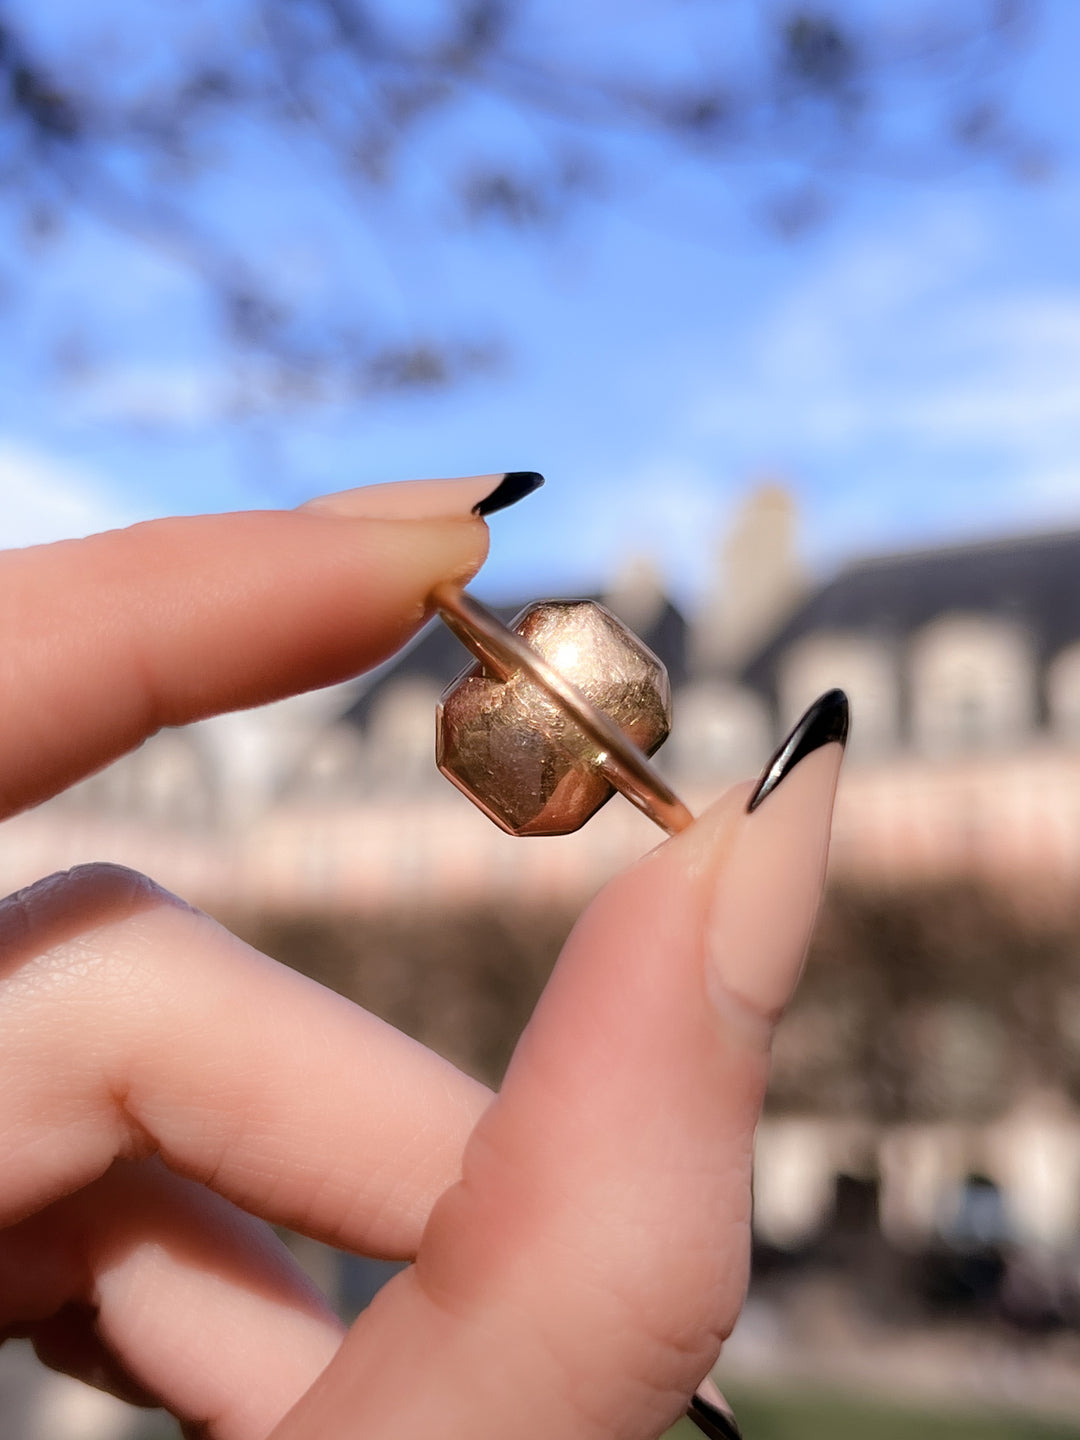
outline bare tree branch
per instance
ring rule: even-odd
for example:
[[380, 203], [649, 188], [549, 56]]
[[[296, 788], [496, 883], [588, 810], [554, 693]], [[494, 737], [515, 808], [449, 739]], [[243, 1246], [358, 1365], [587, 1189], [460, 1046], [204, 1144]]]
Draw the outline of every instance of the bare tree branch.
[[[315, 144], [351, 201], [351, 223], [371, 230], [373, 199], [392, 208], [417, 163], [434, 167], [432, 232], [448, 221], [539, 232], [557, 224], [589, 195], [620, 193], [627, 137], [701, 167], [703, 182], [743, 186], [747, 205], [779, 234], [795, 236], [827, 218], [843, 179], [873, 174], [918, 179], [962, 164], [992, 163], [1026, 180], [1044, 173], [1048, 156], [1020, 132], [1009, 112], [1008, 70], [1034, 25], [1033, 0], [979, 0], [944, 12], [931, 5], [898, 24], [855, 19], [840, 3], [762, 8], [766, 32], [759, 47], [735, 46], [727, 9], [688, 1], [676, 14], [657, 0], [638, 9], [654, 38], [693, 33], [702, 43], [678, 71], [644, 47], [639, 60], [590, 58], [568, 10], [556, 39], [544, 34], [530, 5], [509, 0], [446, 0], [426, 28], [366, 0], [235, 0], [225, 41], [205, 39], [179, 19], [167, 67], [93, 67], [83, 47], [37, 42], [27, 9], [0, 8], [0, 176], [33, 244], [77, 210], [167, 253], [200, 277], [242, 362], [241, 408], [288, 402], [300, 405], [390, 388], [438, 388], [497, 363], [502, 351], [493, 337], [392, 333], [362, 293], [332, 315], [298, 306], [263, 259], [211, 216], [198, 194], [208, 176], [230, 175], [252, 185], [251, 150], [231, 142], [242, 128], [265, 149]], [[905, 104], [935, 118], [919, 134], [891, 123], [891, 111]], [[762, 185], [767, 163], [778, 161], [788, 178]], [[525, 142], [490, 114], [525, 124]], [[101, 33], [124, 14], [124, 0], [115, 0]]]

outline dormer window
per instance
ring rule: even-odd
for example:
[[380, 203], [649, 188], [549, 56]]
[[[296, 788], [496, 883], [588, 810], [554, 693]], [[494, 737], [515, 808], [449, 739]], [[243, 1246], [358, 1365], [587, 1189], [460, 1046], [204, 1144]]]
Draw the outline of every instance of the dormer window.
[[1056, 656], [1049, 667], [1047, 675], [1047, 691], [1052, 728], [1060, 739], [1073, 743], [1080, 742], [1080, 643], [1074, 643]]
[[882, 754], [894, 746], [897, 734], [898, 692], [893, 646], [883, 639], [845, 632], [821, 632], [797, 641], [783, 654], [777, 671], [782, 729], [795, 720], [812, 701], [825, 690], [836, 687], [846, 690], [851, 704], [853, 721], [850, 745], [852, 756]]
[[368, 772], [373, 788], [415, 792], [431, 788], [438, 777], [433, 761], [434, 741], [434, 712], [442, 687], [432, 680], [417, 676], [391, 676], [384, 683], [375, 699], [367, 729]]
[[675, 773], [699, 779], [726, 779], [753, 772], [760, 767], [770, 751], [771, 733], [765, 704], [759, 696], [749, 690], [720, 682], [698, 682], [679, 690], [674, 703], [674, 723], [671, 738], [659, 757], [661, 767], [669, 765]]
[[910, 650], [911, 712], [913, 741], [918, 749], [930, 754], [992, 749], [1020, 742], [1033, 728], [1035, 720], [1035, 669], [1031, 637], [1021, 625], [997, 617], [953, 614], [929, 624], [913, 638]]

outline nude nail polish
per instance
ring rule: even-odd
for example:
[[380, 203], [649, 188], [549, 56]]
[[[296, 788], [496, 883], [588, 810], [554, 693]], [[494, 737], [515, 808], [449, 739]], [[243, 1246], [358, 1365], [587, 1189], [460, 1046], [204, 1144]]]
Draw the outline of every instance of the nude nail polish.
[[363, 486], [312, 499], [299, 508], [348, 518], [401, 519], [484, 518], [525, 498], [545, 482], [539, 472], [500, 472], [477, 476], [446, 479], [429, 479]]
[[848, 730], [848, 703], [842, 691], [830, 691], [811, 706], [770, 760], [752, 794], [717, 881], [706, 925], [707, 988], [719, 1007], [729, 1006], [733, 999], [770, 1020], [777, 1019], [797, 985], [820, 902], [826, 868], [833, 803]]

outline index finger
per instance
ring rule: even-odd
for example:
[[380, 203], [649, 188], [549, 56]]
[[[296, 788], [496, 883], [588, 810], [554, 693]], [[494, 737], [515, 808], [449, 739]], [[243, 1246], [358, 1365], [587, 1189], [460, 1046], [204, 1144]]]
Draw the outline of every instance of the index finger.
[[464, 505], [459, 513], [431, 519], [376, 519], [317, 508], [159, 520], [79, 540], [0, 554], [0, 651], [5, 702], [0, 715], [0, 818], [48, 796], [128, 750], [162, 726], [183, 724], [220, 711], [256, 705], [341, 680], [376, 664], [402, 645], [427, 617], [430, 587], [444, 577], [468, 578], [486, 557], [487, 527]]

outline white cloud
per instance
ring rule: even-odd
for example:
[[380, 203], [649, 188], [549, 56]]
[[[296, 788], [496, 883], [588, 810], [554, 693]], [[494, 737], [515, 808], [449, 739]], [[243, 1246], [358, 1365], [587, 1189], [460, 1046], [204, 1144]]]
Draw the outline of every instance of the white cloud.
[[129, 523], [133, 518], [103, 480], [91, 473], [10, 441], [0, 440], [0, 548], [13, 548], [79, 536]]
[[745, 363], [739, 374], [722, 375], [694, 419], [702, 432], [766, 452], [777, 437], [789, 451], [826, 455], [856, 446], [899, 444], [932, 452], [997, 450], [1011, 455], [1021, 468], [1061, 468], [1080, 448], [1080, 295], [1075, 289], [999, 283], [964, 284], [971, 241], [961, 232], [950, 246], [932, 224], [894, 241], [849, 242], [841, 254], [780, 300], [739, 356]]
[[[740, 487], [718, 483], [715, 473], [690, 459], [672, 457], [661, 459], [643, 459], [632, 471], [620, 473], [610, 484], [601, 476], [596, 484], [582, 487], [575, 534], [570, 543], [583, 570], [589, 566], [611, 580], [626, 562], [644, 557], [656, 563], [664, 576], [669, 593], [686, 602], [706, 583], [713, 560], [712, 550], [722, 514], [733, 501]], [[564, 537], [559, 546], [565, 552], [568, 542]]]
[[928, 340], [939, 352], [945, 373], [932, 374], [896, 394], [892, 402], [868, 406], [867, 423], [946, 445], [1000, 446], [1025, 456], [1056, 448], [1064, 461], [1080, 444], [1080, 299], [1072, 292], [1028, 291], [953, 307], [925, 325]]
[[904, 217], [884, 238], [880, 225], [842, 236], [727, 338], [726, 354], [689, 408], [687, 433], [739, 473], [771, 461], [787, 472], [803, 498], [804, 548], [814, 564], [829, 568], [847, 555], [943, 540], [1080, 524], [1080, 292], [1065, 265], [1036, 267], [1007, 214], [973, 202], [965, 211], [950, 203]]
[[200, 426], [220, 420], [230, 393], [229, 380], [211, 367], [176, 366], [102, 368], [71, 392], [68, 409], [69, 418], [96, 423], [140, 425]]

